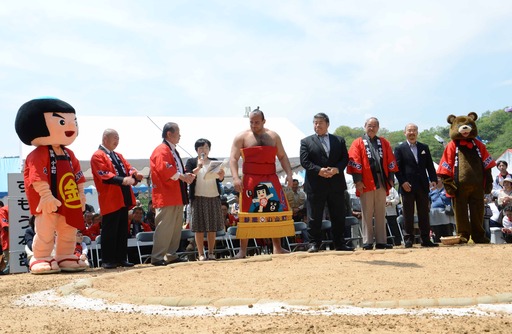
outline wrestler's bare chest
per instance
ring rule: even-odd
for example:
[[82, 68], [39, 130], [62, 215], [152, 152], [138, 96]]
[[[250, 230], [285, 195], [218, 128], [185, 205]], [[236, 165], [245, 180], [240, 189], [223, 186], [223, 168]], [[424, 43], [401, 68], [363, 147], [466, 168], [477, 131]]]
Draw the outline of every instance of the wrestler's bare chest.
[[251, 133], [245, 138], [244, 143], [244, 147], [261, 146], [275, 146], [275, 141], [273, 137], [267, 133], [257, 134]]

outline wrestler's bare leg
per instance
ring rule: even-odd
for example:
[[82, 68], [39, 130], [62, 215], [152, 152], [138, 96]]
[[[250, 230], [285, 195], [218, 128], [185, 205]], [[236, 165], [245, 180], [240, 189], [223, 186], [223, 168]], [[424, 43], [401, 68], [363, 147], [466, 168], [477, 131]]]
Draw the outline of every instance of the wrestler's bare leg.
[[239, 240], [240, 244], [240, 249], [236, 256], [234, 257], [237, 259], [242, 259], [246, 257], [246, 256], [248, 245], [249, 240], [247, 239], [241, 239]]
[[273, 254], [285, 254], [290, 253], [289, 250], [282, 248], [281, 243], [281, 238], [272, 238], [273, 248]]

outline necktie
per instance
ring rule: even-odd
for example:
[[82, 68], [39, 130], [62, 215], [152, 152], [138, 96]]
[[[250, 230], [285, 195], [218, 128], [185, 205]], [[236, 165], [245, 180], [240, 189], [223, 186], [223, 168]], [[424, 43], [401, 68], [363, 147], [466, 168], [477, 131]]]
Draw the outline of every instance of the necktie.
[[329, 154], [329, 148], [327, 144], [327, 142], [328, 136], [326, 135], [324, 136], [319, 136], [320, 140], [325, 151], [328, 156]]
[[417, 148], [416, 144], [412, 144], [411, 143], [410, 148], [415, 158], [416, 162], [418, 162], [417, 152]]

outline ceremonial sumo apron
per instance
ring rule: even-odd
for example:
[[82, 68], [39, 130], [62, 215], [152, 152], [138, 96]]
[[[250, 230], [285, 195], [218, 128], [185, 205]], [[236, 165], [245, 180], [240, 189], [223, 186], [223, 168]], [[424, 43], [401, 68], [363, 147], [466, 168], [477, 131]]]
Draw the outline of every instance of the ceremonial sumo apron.
[[243, 193], [240, 194], [239, 199], [240, 203], [239, 220], [236, 237], [240, 239], [255, 238], [277, 238], [287, 236], [292, 236], [295, 234], [294, 223], [289, 205], [276, 173], [275, 159], [277, 151], [277, 147], [267, 146], [255, 146], [241, 149], [241, 153], [243, 160]]

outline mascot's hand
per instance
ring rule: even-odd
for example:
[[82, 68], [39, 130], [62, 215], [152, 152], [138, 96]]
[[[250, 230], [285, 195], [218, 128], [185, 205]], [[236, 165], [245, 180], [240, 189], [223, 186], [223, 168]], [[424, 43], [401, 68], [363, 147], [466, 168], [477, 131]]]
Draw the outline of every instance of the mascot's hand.
[[76, 186], [78, 186], [79, 194], [81, 202], [82, 207], [82, 211], [85, 211], [86, 200], [86, 196], [84, 190], [85, 185], [84, 183], [80, 183]]
[[33, 182], [33, 187], [40, 196], [40, 201], [38, 207], [36, 208], [36, 212], [50, 213], [54, 213], [62, 204], [59, 200], [54, 197], [50, 190], [49, 184], [43, 181]]
[[448, 177], [444, 177], [446, 178], [442, 178], [442, 182], [445, 188], [447, 194], [451, 196], [456, 196], [457, 192], [457, 185], [456, 187], [455, 182], [452, 178]]

